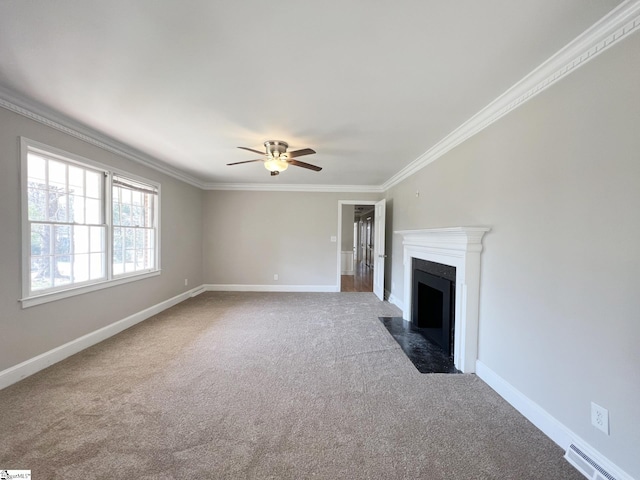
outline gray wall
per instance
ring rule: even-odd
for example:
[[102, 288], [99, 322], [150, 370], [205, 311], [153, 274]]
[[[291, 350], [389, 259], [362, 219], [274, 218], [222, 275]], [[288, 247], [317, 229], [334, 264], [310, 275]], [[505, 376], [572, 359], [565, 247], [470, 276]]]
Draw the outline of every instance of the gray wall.
[[342, 251], [352, 251], [354, 242], [354, 233], [355, 209], [355, 205], [343, 205], [342, 210], [342, 245], [341, 247]]
[[[640, 237], [640, 35], [634, 35], [601, 55], [510, 114], [387, 192], [394, 230], [460, 226], [490, 226], [493, 230], [485, 236], [481, 276], [479, 358], [483, 363], [630, 474], [640, 479], [640, 344], [640, 249], [637, 242]], [[389, 234], [391, 256], [388, 283], [396, 297], [402, 299], [403, 286], [401, 238]], [[609, 409], [611, 435], [607, 437], [590, 425], [590, 401]]]
[[[2, 108], [0, 108], [0, 230], [0, 330], [3, 342], [0, 351], [0, 371], [15, 365], [172, 297], [202, 283], [202, 271], [200, 255], [202, 248], [202, 192], [196, 188], [147, 168]], [[161, 275], [155, 277], [24, 309], [18, 301], [21, 297], [21, 231], [19, 170], [20, 166], [19, 136], [26, 137], [142, 176], [161, 183]], [[190, 286], [184, 287], [184, 278], [189, 278]]]
[[[331, 236], [338, 236], [338, 200], [378, 200], [381, 194], [347, 193], [264, 192], [252, 191], [210, 191], [205, 193], [203, 213], [204, 281], [209, 284], [274, 285], [337, 285], [337, 244], [330, 241]], [[273, 274], [279, 274], [279, 280], [273, 281]]]

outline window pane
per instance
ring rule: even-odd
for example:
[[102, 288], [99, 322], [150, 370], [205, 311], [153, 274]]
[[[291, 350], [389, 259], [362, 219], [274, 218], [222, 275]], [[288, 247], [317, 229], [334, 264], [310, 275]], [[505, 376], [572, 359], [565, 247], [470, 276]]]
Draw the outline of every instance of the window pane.
[[51, 225], [33, 224], [31, 226], [31, 256], [38, 256], [50, 254], [51, 232]]
[[131, 206], [128, 204], [121, 204], [120, 209], [120, 224], [124, 226], [129, 226], [132, 224], [131, 219]]
[[152, 249], [146, 249], [145, 252], [146, 264], [146, 268], [151, 269], [155, 267], [155, 261], [154, 250]]
[[114, 263], [123, 263], [123, 228], [113, 228], [113, 259]]
[[101, 201], [97, 199], [86, 198], [86, 224], [102, 224], [101, 205]]
[[129, 249], [125, 250], [125, 272], [131, 272], [135, 271], [135, 250], [134, 250]]
[[32, 221], [45, 220], [47, 213], [47, 206], [48, 190], [46, 190], [35, 188], [30, 184], [27, 191], [28, 203], [28, 218]]
[[71, 226], [54, 226], [55, 236], [55, 254], [59, 255], [63, 254], [67, 254], [71, 253]]
[[136, 250], [136, 263], [135, 270], [138, 271], [143, 270], [146, 268], [145, 261], [145, 253], [147, 253], [143, 250]]
[[113, 266], [113, 275], [119, 275], [123, 273], [124, 273], [124, 263], [115, 263], [114, 261]]
[[131, 192], [132, 198], [132, 204], [135, 205], [141, 205], [143, 204], [142, 197], [143, 199], [143, 195], [141, 192], [137, 191], [133, 191]]
[[154, 210], [155, 206], [154, 201], [155, 201], [155, 197], [149, 196], [146, 209], [145, 210], [145, 226], [150, 227], [154, 227]]
[[114, 201], [112, 207], [112, 213], [113, 225], [121, 225], [120, 204]]
[[144, 212], [143, 207], [138, 206], [134, 206], [133, 208], [133, 212], [132, 225], [135, 226], [144, 226]]
[[89, 255], [87, 254], [74, 255], [73, 273], [74, 281], [77, 282], [83, 282], [89, 280]]
[[59, 286], [69, 284], [72, 282], [71, 273], [71, 257], [67, 255], [62, 256], [54, 256], [54, 286]]
[[60, 190], [50, 190], [52, 189], [46, 191], [46, 195], [44, 201], [46, 205], [47, 212], [47, 216], [46, 220], [55, 222], [58, 221], [60, 215], [59, 211], [60, 205], [60, 197], [64, 195]]
[[31, 290], [35, 291], [53, 287], [51, 273], [51, 261], [52, 257], [48, 256], [31, 258], [31, 269], [30, 273], [31, 279]]
[[105, 277], [104, 268], [104, 260], [105, 256], [104, 253], [91, 253], [90, 256], [90, 279], [93, 280], [99, 279]]
[[148, 268], [156, 268], [155, 244], [154, 237], [155, 239], [155, 234], [154, 230], [146, 230], [146, 247], [148, 251]]
[[79, 168], [74, 166], [69, 166], [69, 189], [70, 193], [77, 195], [84, 195], [84, 169]]
[[139, 249], [143, 249], [145, 246], [144, 241], [145, 243], [145, 230], [141, 229], [137, 229], [135, 233], [135, 248], [139, 250]]
[[131, 249], [135, 247], [135, 230], [131, 228], [128, 228], [124, 229], [124, 245], [125, 249]]
[[87, 170], [86, 173], [86, 196], [89, 197], [99, 199], [97, 198], [102, 198], [102, 191], [101, 184], [102, 186], [103, 175], [99, 173]]
[[131, 204], [131, 191], [128, 189], [121, 189], [121, 193], [122, 203], [129, 204]]
[[73, 240], [73, 250], [75, 254], [84, 253], [89, 253], [89, 227], [85, 226], [74, 226], [73, 229], [74, 233]]
[[104, 239], [105, 235], [104, 234], [106, 230], [105, 227], [93, 226], [90, 229], [90, 252], [105, 252], [104, 243]]
[[85, 198], [82, 196], [71, 195], [70, 198], [70, 208], [72, 221], [76, 223], [85, 223]]
[[67, 206], [68, 197], [65, 192], [59, 191], [61, 192], [57, 192], [57, 196], [56, 200], [57, 202], [56, 211], [56, 215], [54, 220], [61, 222], [68, 222], [68, 204]]
[[46, 184], [46, 160], [39, 156], [30, 153], [28, 156], [28, 182], [32, 182], [38, 184]]
[[49, 160], [48, 164], [49, 166], [49, 186], [54, 189], [64, 192], [66, 191], [66, 164], [53, 160]]

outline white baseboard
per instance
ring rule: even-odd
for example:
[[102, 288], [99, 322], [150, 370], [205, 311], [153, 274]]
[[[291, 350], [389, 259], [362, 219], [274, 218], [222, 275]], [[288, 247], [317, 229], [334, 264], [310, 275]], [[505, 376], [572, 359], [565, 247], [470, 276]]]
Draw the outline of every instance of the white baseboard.
[[207, 284], [203, 286], [206, 291], [236, 291], [259, 292], [340, 292], [340, 287], [335, 285], [255, 285], [233, 284]]
[[0, 372], [0, 389], [7, 387], [54, 364], [63, 360], [68, 357], [100, 342], [177, 304], [204, 291], [201, 287], [196, 287], [118, 321], [69, 342]]
[[388, 302], [393, 304], [397, 306], [400, 310], [404, 311], [404, 303], [394, 295], [390, 292], [386, 292], [387, 294]]
[[526, 418], [558, 445], [566, 451], [572, 443], [577, 446], [603, 467], [618, 480], [633, 480], [633, 478], [601, 454], [563, 424], [552, 416], [545, 410], [522, 393], [479, 360], [476, 360], [476, 375], [486, 383]]

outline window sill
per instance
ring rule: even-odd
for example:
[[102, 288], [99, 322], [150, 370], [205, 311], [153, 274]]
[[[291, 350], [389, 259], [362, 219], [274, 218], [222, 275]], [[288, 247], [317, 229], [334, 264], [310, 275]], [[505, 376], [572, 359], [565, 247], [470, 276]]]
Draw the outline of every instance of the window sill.
[[115, 286], [156, 276], [161, 274], [161, 270], [154, 270], [154, 271], [120, 277], [118, 278], [88, 285], [81, 286], [65, 290], [35, 295], [21, 299], [22, 309], [67, 298]]

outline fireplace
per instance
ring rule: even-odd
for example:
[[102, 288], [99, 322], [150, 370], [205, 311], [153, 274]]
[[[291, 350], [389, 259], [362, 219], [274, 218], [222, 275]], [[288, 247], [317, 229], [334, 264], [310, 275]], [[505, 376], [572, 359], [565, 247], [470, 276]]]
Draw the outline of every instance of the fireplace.
[[487, 227], [451, 227], [434, 229], [398, 231], [394, 233], [402, 235], [404, 267], [403, 287], [403, 299], [392, 298], [402, 308], [404, 320], [414, 321], [412, 308], [414, 296], [413, 260], [418, 259], [446, 266], [454, 267], [452, 295], [453, 313], [451, 317], [452, 329], [453, 353], [453, 360], [456, 368], [465, 373], [474, 373], [478, 350], [478, 337], [479, 321], [478, 314], [480, 286], [480, 257], [483, 235], [491, 229]]
[[455, 284], [456, 268], [451, 266], [436, 263], [413, 257], [412, 313], [411, 318], [415, 326], [421, 329], [423, 334], [442, 349], [445, 354], [452, 357], [454, 352], [455, 298]]

